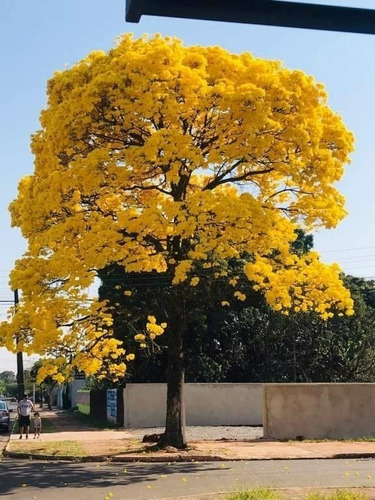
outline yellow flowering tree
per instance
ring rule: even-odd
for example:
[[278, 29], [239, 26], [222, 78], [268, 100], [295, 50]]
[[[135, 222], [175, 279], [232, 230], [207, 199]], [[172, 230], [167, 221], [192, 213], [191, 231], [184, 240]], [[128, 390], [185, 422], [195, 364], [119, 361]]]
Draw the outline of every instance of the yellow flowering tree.
[[[120, 378], [134, 355], [112, 336], [112, 317], [105, 304], [90, 300], [84, 293], [100, 271], [116, 263], [129, 273], [169, 276], [168, 304], [153, 316], [144, 303], [144, 331], [134, 333], [142, 346], [164, 332], [168, 335], [168, 384], [166, 429], [162, 442], [180, 447], [186, 445], [182, 428], [183, 342], [188, 314], [187, 289], [203, 287], [206, 280], [227, 279], [233, 290], [231, 298], [223, 297], [223, 307], [229, 307], [231, 301], [246, 301], [246, 296], [238, 287], [239, 277], [223, 270], [223, 263], [246, 254], [248, 258], [243, 271], [256, 290], [262, 290], [270, 306], [284, 312], [314, 310], [326, 319], [338, 311], [352, 315], [352, 300], [339, 279], [339, 267], [323, 265], [315, 251], [301, 257], [290, 252], [297, 229], [332, 228], [345, 216], [344, 199], [334, 185], [341, 177], [353, 146], [353, 137], [337, 114], [328, 107], [324, 87], [302, 72], [288, 70], [279, 62], [258, 59], [247, 53], [236, 55], [217, 47], [186, 47], [177, 39], [158, 36], [136, 39], [126, 34], [110, 52], [93, 52], [69, 69], [56, 73], [47, 85], [48, 102], [40, 117], [41, 129], [33, 135], [31, 147], [35, 158], [35, 172], [20, 181], [18, 198], [10, 206], [14, 226], [20, 227], [29, 245], [27, 254], [17, 262], [11, 276], [12, 287], [22, 289], [22, 302], [13, 318], [1, 327], [1, 340], [9, 349], [16, 349], [15, 340], [28, 353], [35, 352], [54, 359], [41, 370], [41, 376], [51, 376], [61, 381], [73, 367], [92, 375]], [[132, 290], [124, 290], [124, 296], [131, 298]]]

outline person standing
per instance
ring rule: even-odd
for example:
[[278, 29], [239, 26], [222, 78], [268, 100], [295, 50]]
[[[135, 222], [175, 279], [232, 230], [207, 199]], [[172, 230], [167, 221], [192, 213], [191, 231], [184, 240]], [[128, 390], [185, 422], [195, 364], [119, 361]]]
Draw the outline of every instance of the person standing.
[[18, 407], [19, 425], [20, 435], [19, 439], [22, 439], [24, 431], [27, 440], [28, 439], [30, 426], [30, 417], [31, 413], [34, 409], [34, 406], [31, 400], [29, 399], [27, 394], [24, 394], [24, 398], [19, 402]]
[[34, 415], [34, 439], [38, 438], [39, 440], [41, 432], [42, 422], [39, 412], [35, 412]]

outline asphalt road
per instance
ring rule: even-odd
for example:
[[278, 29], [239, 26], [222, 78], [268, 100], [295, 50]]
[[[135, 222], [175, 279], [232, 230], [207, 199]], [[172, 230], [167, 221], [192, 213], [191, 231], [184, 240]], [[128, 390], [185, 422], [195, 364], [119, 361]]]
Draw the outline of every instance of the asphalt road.
[[375, 487], [375, 460], [370, 459], [356, 460], [316, 460], [225, 462], [162, 464], [121, 464], [111, 463], [105, 464], [26, 461], [3, 459], [0, 463], [0, 497], [15, 500], [67, 500], [103, 500], [112, 492], [111, 499], [141, 500], [174, 499], [183, 496], [198, 499], [205, 494], [263, 486], [278, 487]]

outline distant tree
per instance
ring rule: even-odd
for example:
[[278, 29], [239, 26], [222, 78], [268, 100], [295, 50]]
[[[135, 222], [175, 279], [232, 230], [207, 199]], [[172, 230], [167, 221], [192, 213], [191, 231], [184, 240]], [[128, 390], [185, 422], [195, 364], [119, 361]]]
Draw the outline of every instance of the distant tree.
[[0, 396], [5, 395], [6, 395], [6, 386], [5, 382], [1, 379], [0, 380]]
[[14, 372], [12, 371], [6, 370], [8, 371], [4, 371], [0, 372], [0, 380], [4, 381], [6, 383], [15, 383], [16, 381], [16, 376]]
[[18, 398], [18, 387], [17, 383], [10, 383], [5, 385], [5, 392], [8, 397], [13, 397]]
[[7, 370], [7, 371], [0, 372], [0, 394], [3, 393], [8, 396], [15, 397], [17, 397], [18, 393], [17, 391], [18, 391], [16, 380], [16, 376], [14, 372], [12, 371]]

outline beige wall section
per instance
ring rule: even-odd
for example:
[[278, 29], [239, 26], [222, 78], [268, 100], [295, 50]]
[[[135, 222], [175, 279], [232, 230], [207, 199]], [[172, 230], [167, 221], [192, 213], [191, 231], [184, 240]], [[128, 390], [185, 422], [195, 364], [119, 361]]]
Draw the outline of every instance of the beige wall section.
[[[184, 385], [184, 395], [186, 411], [186, 424], [196, 426], [223, 425], [262, 425], [262, 393], [261, 384], [241, 383], [198, 383]], [[124, 394], [124, 424], [126, 428], [137, 427], [145, 427], [164, 426], [166, 413], [166, 384], [127, 384]]]
[[198, 383], [194, 384], [185, 384], [185, 400], [187, 425], [260, 425], [262, 422], [262, 393], [261, 384], [241, 383]]
[[126, 384], [124, 391], [124, 428], [160, 427], [165, 424], [166, 412], [165, 408], [166, 398], [166, 385], [157, 383], [147, 383], [143, 384]]
[[299, 384], [263, 384], [263, 415], [264, 437], [278, 439], [293, 439], [299, 436], [318, 439], [326, 438], [343, 439], [348, 438], [367, 437], [375, 434], [375, 384], [356, 383], [350, 384]]

